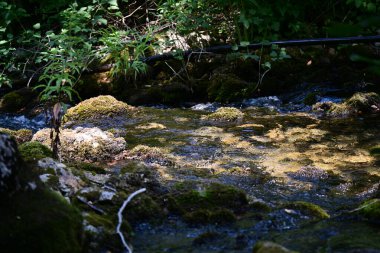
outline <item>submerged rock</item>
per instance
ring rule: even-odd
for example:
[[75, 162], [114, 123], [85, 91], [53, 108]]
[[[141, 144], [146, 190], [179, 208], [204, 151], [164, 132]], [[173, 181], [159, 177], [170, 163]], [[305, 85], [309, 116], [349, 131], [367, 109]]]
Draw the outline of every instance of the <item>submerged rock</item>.
[[[74, 160], [83, 161], [105, 161], [113, 158], [124, 150], [126, 143], [123, 138], [115, 138], [112, 133], [103, 131], [98, 128], [86, 128], [78, 127], [74, 129], [65, 129], [61, 130], [60, 137], [61, 143], [60, 150], [60, 154], [63, 160], [70, 161]], [[49, 146], [51, 145], [50, 133], [50, 129], [42, 129], [33, 136], [33, 141], [37, 141]]]
[[231, 107], [222, 107], [218, 109], [213, 113], [204, 117], [204, 119], [214, 121], [227, 121], [229, 122], [242, 120], [243, 116], [244, 118], [244, 113], [239, 110], [239, 109]]
[[292, 251], [276, 243], [268, 241], [262, 241], [264, 242], [259, 242], [255, 244], [255, 246], [253, 250], [253, 253], [297, 253], [294, 251]]

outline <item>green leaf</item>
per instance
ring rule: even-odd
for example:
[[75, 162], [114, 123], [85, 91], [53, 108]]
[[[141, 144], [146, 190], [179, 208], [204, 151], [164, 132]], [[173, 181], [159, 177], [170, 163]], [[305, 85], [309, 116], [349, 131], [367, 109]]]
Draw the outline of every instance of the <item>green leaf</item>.
[[0, 40], [0, 45], [2, 45], [8, 43], [8, 41], [4, 40]]
[[118, 6], [117, 0], [108, 0], [108, 4], [112, 6]]
[[265, 68], [270, 69], [271, 67], [271, 63], [269, 62], [265, 62], [263, 65]]
[[33, 25], [33, 28], [36, 29], [40, 29], [41, 26], [40, 23], [37, 23]]
[[241, 41], [240, 44], [242, 47], [245, 47], [249, 45], [251, 43], [248, 41]]
[[108, 21], [107, 20], [103, 18], [100, 18], [96, 20], [98, 24], [100, 24], [107, 25]]

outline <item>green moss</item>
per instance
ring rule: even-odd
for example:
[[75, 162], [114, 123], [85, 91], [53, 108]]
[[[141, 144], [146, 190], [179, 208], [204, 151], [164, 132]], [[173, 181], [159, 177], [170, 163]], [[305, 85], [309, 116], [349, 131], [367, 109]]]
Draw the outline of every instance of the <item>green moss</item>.
[[73, 252], [74, 253], [82, 251], [81, 247], [82, 243], [82, 218], [78, 210], [72, 206], [60, 195], [54, 192], [46, 190], [37, 190], [30, 192], [20, 192], [15, 194], [10, 197], [1, 197], [0, 206], [0, 222], [1, 226], [0, 235], [0, 239], [1, 251], [5, 253], [18, 252], [35, 252], [48, 253], [52, 252], [61, 253]]
[[203, 192], [192, 190], [178, 195], [171, 199], [175, 202], [175, 206], [179, 206], [188, 211], [195, 210], [200, 208], [207, 209], [212, 209], [216, 207], [221, 207], [228, 208], [234, 210], [238, 210], [244, 208], [248, 205], [248, 201], [245, 193], [242, 191], [231, 186], [224, 185], [215, 183], [206, 188], [207, 189]]
[[231, 211], [227, 209], [223, 208], [220, 209], [212, 210], [203, 209], [199, 209], [195, 211], [186, 213], [183, 216], [184, 220], [189, 223], [192, 224], [227, 224], [236, 221], [236, 217], [234, 213]]
[[205, 232], [194, 239], [193, 244], [194, 245], [202, 245], [207, 244], [211, 242], [216, 240], [221, 237], [220, 234], [213, 232]]
[[184, 220], [189, 223], [192, 224], [206, 224], [210, 222], [210, 218], [211, 212], [208, 210], [204, 209], [200, 209], [195, 211], [186, 213], [183, 216]]
[[126, 213], [125, 217], [128, 221], [132, 222], [147, 221], [156, 222], [160, 220], [164, 215], [164, 213], [162, 209], [159, 204], [150, 197], [150, 196], [142, 194], [133, 199], [129, 205], [125, 212]]
[[240, 79], [236, 76], [232, 74], [215, 74], [212, 78], [209, 86], [207, 91], [209, 99], [218, 102], [227, 103], [235, 101], [240, 100], [245, 97], [245, 91], [250, 85], [246, 82]]
[[4, 133], [14, 137], [16, 140], [18, 144], [20, 144], [31, 140], [33, 135], [32, 131], [28, 129], [13, 130], [5, 128], [0, 128], [0, 133]]
[[371, 155], [376, 156], [380, 156], [380, 145], [376, 145], [378, 146], [371, 147], [370, 150], [369, 149]]
[[216, 184], [212, 184], [207, 188], [206, 193], [206, 197], [208, 202], [214, 205], [227, 208], [232, 208], [230, 209], [237, 210], [246, 207], [248, 204], [247, 196], [246, 195], [243, 191], [231, 186], [220, 184], [214, 183]]
[[205, 117], [206, 120], [221, 121], [235, 121], [240, 120], [243, 118], [244, 114], [239, 110], [235, 108], [231, 107], [222, 107], [218, 109], [217, 110], [217, 111]]
[[112, 218], [104, 215], [100, 215], [95, 213], [89, 213], [85, 216], [85, 220], [91, 225], [95, 227], [103, 227], [104, 229], [112, 231], [115, 230], [116, 226], [116, 224]]
[[58, 191], [59, 181], [59, 177], [55, 175], [50, 175], [46, 183], [47, 185], [48, 186], [53, 189], [57, 189]]
[[265, 203], [263, 202], [258, 201], [254, 202], [249, 205], [253, 210], [253, 211], [258, 212], [263, 212], [267, 213], [271, 211], [271, 207]]
[[378, 222], [380, 219], [380, 199], [371, 199], [371, 200], [364, 202], [358, 209], [359, 214], [360, 214], [367, 218]]
[[51, 150], [46, 146], [38, 142], [31, 141], [33, 142], [26, 142], [20, 145], [19, 148], [20, 153], [24, 161], [28, 162], [33, 161], [37, 161], [43, 158], [48, 157], [52, 157], [53, 155]]
[[349, 252], [377, 252], [380, 248], [380, 242], [379, 240], [380, 236], [380, 232], [378, 228], [374, 227], [360, 225], [358, 226], [352, 225], [349, 229], [340, 233], [339, 234], [328, 239], [327, 245], [330, 252], [342, 253]]
[[295, 201], [297, 202], [290, 203], [285, 205], [284, 207], [287, 208], [295, 209], [305, 213], [305, 214], [310, 215], [316, 218], [322, 219], [326, 219], [331, 217], [330, 216], [324, 209], [319, 206], [312, 203], [300, 201]]
[[74, 167], [77, 169], [91, 172], [97, 174], [105, 174], [106, 172], [104, 168], [100, 166], [95, 165], [97, 164], [82, 162], [76, 162], [74, 163], [68, 164], [68, 166], [73, 167]]
[[19, 90], [13, 91], [4, 95], [1, 102], [0, 109], [7, 112], [13, 112], [11, 113], [17, 112], [21, 110], [27, 106], [29, 104], [36, 94], [34, 93], [32, 89], [24, 88]]
[[253, 249], [253, 253], [295, 253], [297, 252], [291, 251], [280, 245], [272, 242], [264, 241], [262, 242], [257, 242], [254, 247]]
[[230, 223], [235, 222], [237, 218], [236, 217], [234, 213], [230, 210], [225, 208], [220, 208], [222, 209], [219, 209], [210, 213], [210, 218], [209, 216], [210, 223], [222, 224], [226, 224]]
[[135, 108], [127, 104], [117, 100], [111, 96], [99, 96], [97, 97], [88, 99], [69, 109], [65, 115], [63, 120], [64, 122], [76, 120], [95, 119], [107, 117], [113, 117], [125, 115], [130, 115], [130, 112]]
[[380, 96], [376, 93], [372, 92], [368, 93], [363, 93], [357, 92], [359, 93], [355, 93], [352, 97], [348, 99], [345, 103], [346, 104], [356, 110], [356, 111], [367, 112], [372, 110], [371, 106], [374, 105], [379, 105], [380, 103]]
[[95, 191], [91, 191], [84, 193], [80, 194], [87, 199], [87, 200], [92, 202], [97, 201], [98, 201], [101, 194], [99, 191], [93, 190]]

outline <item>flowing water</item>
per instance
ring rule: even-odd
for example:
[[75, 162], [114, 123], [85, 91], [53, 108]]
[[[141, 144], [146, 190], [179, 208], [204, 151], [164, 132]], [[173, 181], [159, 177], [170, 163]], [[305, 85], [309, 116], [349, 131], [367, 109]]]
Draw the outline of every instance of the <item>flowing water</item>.
[[[348, 252], [345, 238], [364, 238], [357, 244], [361, 247], [380, 250], [376, 237], [379, 236], [379, 229], [370, 224], [351, 217], [349, 212], [357, 207], [366, 199], [374, 195], [379, 187], [380, 170], [379, 162], [367, 152], [370, 147], [380, 143], [380, 116], [375, 116], [352, 118], [322, 118], [309, 112], [307, 107], [293, 104], [283, 105], [276, 97], [246, 101], [236, 106], [244, 112], [244, 118], [238, 122], [208, 121], [203, 118], [221, 106], [217, 104], [203, 104], [188, 108], [163, 108], [141, 107], [135, 118], [109, 120], [106, 122], [88, 123], [84, 125], [94, 125], [126, 138], [129, 149], [141, 145], [158, 148], [160, 156], [153, 155], [143, 161], [147, 164], [154, 164], [150, 167], [157, 172], [160, 184], [169, 188], [181, 182], [193, 182], [200, 192], [204, 186], [213, 182], [234, 186], [242, 190], [248, 195], [250, 202], [261, 202], [272, 209], [264, 215], [245, 213], [240, 215], [235, 223], [228, 225], [193, 225], [185, 223], [177, 216], [171, 215], [160, 224], [140, 223], [134, 227], [134, 235], [131, 241], [136, 252], [252, 252], [253, 245], [259, 240], [272, 240], [292, 249], [302, 252]], [[325, 209], [331, 218], [324, 220], [316, 220], [295, 209], [288, 208], [283, 204], [304, 201], [318, 205]], [[35, 129], [43, 126], [40, 120], [19, 119], [15, 121], [30, 125]], [[14, 123], [9, 115], [5, 115], [0, 122], [4, 127]], [[204, 242], [195, 239], [206, 233], [217, 235]], [[126, 162], [120, 161], [112, 165], [115, 173], [119, 172]]]
[[[263, 108], [249, 106], [241, 110], [246, 114], [241, 122], [220, 122], [206, 121], [201, 118], [216, 109], [217, 105], [198, 105], [190, 109], [166, 109], [144, 108], [141, 120], [126, 126], [127, 143], [132, 147], [138, 144], [159, 147], [176, 166], [168, 166], [164, 164], [159, 171], [162, 180], [169, 185], [176, 182], [193, 181], [200, 187], [205, 184], [215, 182], [234, 186], [245, 191], [249, 196], [251, 201], [260, 201], [272, 207], [272, 211], [266, 216], [242, 215], [235, 224], [228, 226], [194, 226], [186, 224], [176, 217], [171, 217], [158, 227], [143, 223], [136, 227], [133, 242], [136, 252], [251, 252], [255, 242], [259, 240], [270, 240], [278, 242], [292, 249], [304, 252], [345, 252], [345, 248], [334, 242], [341, 238], [370, 235], [377, 236], [380, 232], [369, 225], [346, 217], [347, 212], [354, 209], [364, 200], [372, 196], [379, 186], [380, 170], [378, 161], [369, 155], [368, 149], [380, 141], [379, 117], [329, 119], [320, 118], [310, 113], [289, 111], [288, 107], [281, 107], [275, 100], [271, 99], [271, 104], [265, 104]], [[329, 220], [317, 222], [300, 212], [282, 207], [282, 204], [294, 201], [304, 201], [316, 204], [325, 209], [331, 217]], [[216, 237], [204, 243], [197, 243], [196, 238], [205, 233], [216, 233]]]

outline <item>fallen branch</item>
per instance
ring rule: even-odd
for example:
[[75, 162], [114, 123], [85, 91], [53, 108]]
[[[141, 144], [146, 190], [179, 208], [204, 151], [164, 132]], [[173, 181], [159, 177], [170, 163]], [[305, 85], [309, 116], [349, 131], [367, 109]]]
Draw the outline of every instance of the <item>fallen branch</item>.
[[137, 195], [141, 193], [146, 191], [146, 188], [139, 189], [141, 190], [136, 191], [130, 195], [129, 196], [124, 202], [118, 212], [118, 224], [116, 230], [117, 234], [120, 236], [122, 243], [126, 249], [129, 253], [132, 253], [132, 249], [130, 247], [127, 243], [120, 229], [122, 224], [122, 218], [123, 220], [122, 214], [125, 208], [130, 201]]

